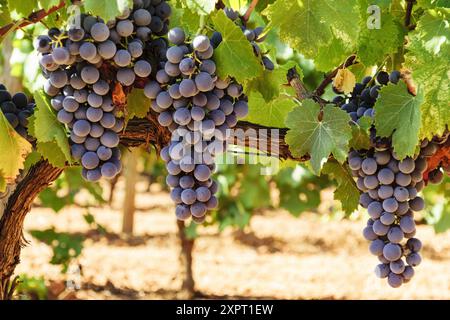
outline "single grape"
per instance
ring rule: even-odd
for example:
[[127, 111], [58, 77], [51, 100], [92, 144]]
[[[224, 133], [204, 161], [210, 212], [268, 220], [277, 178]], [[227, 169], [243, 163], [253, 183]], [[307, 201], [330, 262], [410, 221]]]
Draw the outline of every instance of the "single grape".
[[420, 254], [416, 253], [410, 253], [406, 258], [406, 260], [407, 264], [413, 267], [419, 266], [422, 260]]
[[184, 43], [185, 39], [185, 34], [183, 30], [183, 29], [177, 27], [171, 29], [168, 34], [168, 38], [170, 42], [176, 45], [180, 45]]
[[96, 83], [99, 79], [100, 78], [100, 74], [98, 70], [95, 67], [91, 66], [87, 66], [83, 68], [81, 72], [81, 77], [84, 82], [88, 84], [92, 84]]
[[398, 260], [402, 255], [402, 251], [401, 247], [397, 244], [389, 243], [385, 245], [383, 249], [383, 255], [386, 259], [390, 261], [390, 262]]
[[99, 164], [100, 161], [96, 153], [94, 152], [86, 152], [83, 156], [81, 160], [83, 167], [89, 170], [96, 169]]
[[363, 172], [367, 175], [374, 175], [377, 170], [377, 164], [374, 158], [367, 158], [365, 159], [364, 159], [361, 165], [361, 168]]
[[388, 264], [386, 264], [382, 263], [382, 264], [377, 265], [375, 269], [375, 273], [378, 278], [384, 278], [388, 277], [389, 273], [390, 273], [390, 269]]
[[134, 82], [136, 78], [136, 76], [133, 70], [131, 69], [125, 68], [121, 68], [123, 69], [119, 69], [116, 75], [117, 80], [123, 85], [126, 86], [131, 86]]
[[376, 220], [373, 225], [372, 227], [375, 234], [376, 234], [379, 236], [383, 236], [387, 234], [389, 230], [389, 226], [384, 225], [380, 220]]
[[414, 232], [416, 228], [415, 223], [413, 218], [409, 216], [403, 216], [400, 220], [400, 226], [401, 230], [405, 233], [410, 233]]
[[98, 45], [98, 54], [103, 58], [106, 60], [110, 60], [111, 59], [116, 55], [117, 49], [117, 48], [114, 42], [110, 40], [106, 40], [106, 41], [99, 44]]
[[395, 174], [388, 168], [382, 168], [378, 173], [377, 177], [381, 184], [385, 185], [389, 185], [393, 183], [395, 179]]
[[119, 137], [116, 132], [110, 131], [105, 131], [105, 132], [101, 138], [100, 137], [101, 144], [109, 148], [114, 148], [118, 146], [119, 142]]
[[97, 155], [101, 161], [106, 161], [110, 159], [111, 159], [112, 155], [112, 151], [111, 149], [104, 146], [100, 146], [97, 150]]
[[194, 49], [195, 50], [199, 52], [203, 52], [207, 51], [210, 46], [210, 42], [209, 38], [203, 35], [200, 35], [195, 37], [192, 44]]
[[133, 33], [134, 29], [133, 23], [129, 20], [122, 20], [118, 22], [116, 26], [116, 30], [119, 35], [123, 37], [129, 37]]
[[133, 14], [133, 18], [137, 26], [146, 26], [150, 24], [152, 19], [152, 17], [148, 10], [142, 9], [137, 9]]
[[395, 261], [390, 262], [390, 270], [394, 273], [400, 275], [404, 272], [405, 268], [405, 264], [404, 264], [403, 260], [400, 259]]
[[389, 241], [392, 243], [399, 243], [403, 240], [404, 236], [404, 234], [402, 230], [398, 227], [392, 227], [388, 232], [387, 236]]
[[182, 205], [177, 205], [176, 210], [176, 216], [178, 220], [184, 221], [190, 218], [191, 217], [191, 213], [188, 206]]
[[[373, 228], [370, 226], [366, 226], [363, 230], [363, 235], [366, 240], [371, 241], [376, 240], [378, 237], [378, 235], [374, 233]], [[206, 188], [208, 191], [210, 190]], [[200, 200], [199, 198], [198, 200]]]
[[101, 167], [101, 172], [102, 176], [108, 179], [112, 179], [113, 178], [118, 174], [118, 170], [116, 166], [113, 163], [109, 162], [105, 162]]
[[425, 203], [423, 199], [424, 198], [419, 197], [415, 197], [415, 198], [409, 201], [409, 205], [412, 210], [417, 212], [422, 211], [425, 207]]
[[93, 25], [90, 30], [90, 33], [92, 37], [95, 41], [100, 42], [106, 41], [109, 37], [110, 36], [110, 32], [108, 26], [105, 24], [100, 22]]
[[396, 214], [385, 212], [381, 215], [380, 220], [380, 222], [387, 226], [388, 226], [392, 225], [395, 221], [396, 218], [395, 215]]
[[136, 62], [134, 66], [134, 72], [135, 72], [137, 76], [144, 78], [149, 76], [151, 74], [152, 70], [151, 64], [148, 62], [144, 60], [140, 60]]
[[89, 133], [91, 129], [91, 126], [89, 122], [85, 120], [78, 120], [74, 123], [73, 127], [73, 131], [77, 136], [82, 137], [86, 137]]
[[385, 246], [384, 242], [378, 238], [370, 243], [369, 250], [371, 253], [372, 254], [377, 256], [382, 254], [383, 253], [383, 249]]
[[380, 186], [378, 190], [378, 194], [379, 198], [384, 200], [385, 199], [392, 197], [394, 193], [394, 189], [391, 186], [383, 185], [381, 186]]
[[401, 172], [405, 174], [409, 174], [413, 172], [415, 168], [415, 164], [414, 159], [411, 158], [407, 158], [399, 162], [399, 164], [398, 164], [400, 172]]

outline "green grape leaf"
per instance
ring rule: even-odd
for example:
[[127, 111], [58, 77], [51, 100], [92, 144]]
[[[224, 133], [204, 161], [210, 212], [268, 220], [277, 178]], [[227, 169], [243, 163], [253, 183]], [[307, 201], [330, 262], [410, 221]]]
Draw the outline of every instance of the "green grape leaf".
[[23, 169], [26, 156], [32, 151], [32, 147], [30, 143], [16, 132], [11, 126], [2, 111], [0, 113], [0, 150], [3, 150], [0, 159], [0, 171], [2, 174], [4, 179], [9, 183], [13, 182], [21, 169]]
[[4, 25], [8, 24], [12, 21], [10, 13], [10, 11], [7, 5], [6, 0], [1, 0], [0, 3], [0, 25], [4, 26]]
[[392, 139], [393, 147], [398, 156], [403, 159], [407, 156], [413, 156], [419, 141], [419, 131], [421, 123], [420, 119], [421, 115], [420, 107], [423, 101], [423, 96], [420, 89], [416, 97], [408, 92], [406, 84], [401, 80], [397, 85], [391, 84], [382, 88], [374, 108], [375, 108], [375, 124], [377, 131], [377, 135], [384, 137], [388, 137], [392, 135]]
[[86, 11], [92, 14], [100, 17], [106, 21], [112, 20], [121, 14], [124, 10], [133, 6], [133, 0], [86, 0], [83, 2]]
[[342, 165], [335, 161], [329, 161], [324, 165], [322, 173], [329, 176], [333, 179], [337, 181], [337, 186], [334, 195], [335, 200], [339, 200], [345, 213], [349, 215], [357, 209], [359, 203], [360, 193], [352, 176], [349, 169], [346, 165]]
[[421, 108], [422, 114], [422, 124], [420, 134], [420, 138], [432, 138], [434, 134], [442, 135], [450, 122], [450, 110], [449, 106], [450, 96], [450, 62], [448, 58], [450, 51], [450, 9], [427, 10], [419, 21], [416, 30], [410, 35], [410, 42], [408, 46], [408, 52], [405, 58], [405, 66], [412, 71], [415, 82], [420, 84], [424, 92], [424, 102]]
[[59, 0], [38, 0], [39, 4], [39, 8], [40, 7], [46, 10], [47, 10], [51, 8], [60, 4], [62, 2]]
[[294, 109], [287, 117], [286, 124], [289, 130], [285, 138], [294, 156], [300, 157], [309, 154], [311, 158], [312, 169], [316, 174], [320, 174], [322, 168], [331, 154], [342, 164], [346, 159], [349, 147], [349, 141], [352, 135], [349, 123], [350, 119], [349, 115], [344, 111], [333, 106], [326, 105], [321, 112], [320, 105], [310, 100], [305, 100], [303, 105]]
[[8, 0], [8, 7], [11, 12], [16, 11], [19, 15], [24, 16], [29, 16], [36, 8], [37, 10], [37, 0], [25, 0], [27, 1], [19, 0], [21, 1], [15, 0]]
[[243, 83], [247, 80], [257, 77], [262, 73], [263, 69], [262, 65], [253, 52], [252, 46], [251, 45], [244, 35], [239, 26], [235, 25], [230, 19], [228, 19], [222, 9], [212, 16], [212, 20], [216, 30], [222, 34], [223, 40], [214, 53], [214, 59], [216, 63], [219, 77], [224, 78], [230, 76], [235, 78], [238, 82]]
[[[295, 66], [296, 62], [291, 61], [281, 66], [272, 71], [264, 70], [262, 74], [258, 77], [247, 81], [244, 85], [244, 89], [247, 95], [251, 95], [251, 91], [259, 92], [267, 103], [279, 96], [281, 91], [287, 91], [293, 88], [289, 87], [283, 88], [287, 81], [287, 77], [286, 77], [288, 70]], [[297, 70], [301, 80], [303, 77], [302, 71], [298, 67]]]
[[373, 122], [371, 118], [365, 116], [359, 119], [358, 124], [352, 125], [352, 138], [349, 143], [350, 147], [356, 150], [360, 150], [364, 149], [368, 150], [371, 146], [370, 135], [369, 130]]
[[66, 156], [61, 150], [59, 146], [56, 142], [52, 141], [50, 142], [37, 142], [37, 150], [41, 155], [44, 159], [48, 160], [49, 163], [55, 167], [63, 168], [66, 166], [66, 162], [67, 160]]
[[170, 24], [171, 28], [179, 26], [183, 26], [183, 29], [187, 32], [191, 34], [195, 34], [200, 26], [200, 16], [190, 9], [186, 7], [181, 7], [178, 2], [177, 5], [172, 5], [172, 14], [170, 20]]
[[[404, 39], [404, 31], [400, 22], [389, 12], [388, 8], [381, 11], [380, 21], [381, 25], [380, 29], [369, 29], [367, 26], [367, 19], [361, 19], [361, 24], [359, 36], [357, 42], [357, 51], [359, 60], [365, 65], [370, 66], [383, 61], [383, 60], [387, 54], [394, 54], [402, 46]], [[361, 15], [370, 19], [366, 11], [369, 6], [373, 4], [373, 0], [359, 0], [360, 5]]]
[[437, 7], [450, 8], [450, 0], [417, 0], [417, 5], [425, 9], [435, 8]]
[[[34, 94], [34, 98], [36, 103], [36, 107], [34, 115], [30, 118], [29, 133], [37, 139], [38, 145], [38, 150], [46, 160], [59, 167], [64, 167], [66, 162], [71, 162], [71, 154], [67, 135], [64, 127], [57, 119], [48, 99], [43, 91], [39, 91]], [[53, 145], [53, 149], [49, 147]]]
[[260, 92], [252, 91], [249, 96], [249, 113], [245, 120], [249, 121], [256, 124], [267, 126], [280, 128], [284, 127], [285, 120], [289, 112], [294, 108], [296, 104], [292, 98], [281, 96], [267, 103], [264, 99]]
[[134, 88], [128, 96], [127, 99], [127, 121], [135, 117], [143, 118], [147, 115], [150, 110], [151, 104], [151, 100], [146, 97], [143, 89]]
[[314, 60], [317, 70], [325, 72], [330, 70], [338, 66], [351, 54], [352, 48], [350, 47], [340, 39], [334, 37], [331, 42], [328, 46], [323, 46], [318, 49], [318, 53]]
[[27, 157], [24, 164], [25, 170], [27, 170], [29, 169], [40, 160], [41, 160], [41, 155], [40, 153], [36, 151], [32, 151]]
[[184, 0], [184, 3], [185, 1], [187, 7], [193, 12], [199, 15], [208, 15], [213, 11], [214, 11], [217, 0]]
[[269, 26], [279, 28], [279, 34], [281, 39], [289, 44], [292, 48], [296, 49], [307, 57], [312, 58], [317, 55], [318, 49], [321, 45], [327, 47], [335, 35], [347, 43], [352, 44], [357, 36], [359, 29], [354, 23], [359, 20], [359, 13], [356, 0], [325, 0], [321, 1], [301, 0], [278, 0], [273, 4], [268, 6], [262, 13], [270, 20]]

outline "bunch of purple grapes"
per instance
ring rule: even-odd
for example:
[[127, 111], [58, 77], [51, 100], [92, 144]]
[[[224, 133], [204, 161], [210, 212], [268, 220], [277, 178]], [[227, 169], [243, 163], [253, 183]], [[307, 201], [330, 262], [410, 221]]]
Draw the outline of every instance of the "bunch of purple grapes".
[[28, 119], [34, 112], [35, 104], [30, 102], [25, 94], [20, 92], [13, 95], [10, 94], [7, 89], [3, 84], [0, 84], [0, 109], [3, 114], [10, 124], [22, 137], [31, 141], [33, 139], [27, 134], [28, 123]]
[[156, 81], [152, 81], [145, 86], [144, 91], [146, 96], [152, 100], [151, 108], [159, 114], [158, 120], [161, 125], [169, 128], [172, 133], [172, 140], [169, 146], [164, 147], [161, 151], [161, 157], [165, 162], [169, 174], [166, 181], [171, 188], [171, 197], [176, 205], [176, 215], [178, 219], [185, 220], [191, 218], [198, 223], [202, 223], [205, 219], [207, 211], [216, 208], [218, 204], [215, 194], [218, 189], [218, 184], [210, 178], [215, 170], [214, 156], [218, 153], [225, 151], [226, 145], [227, 130], [236, 126], [238, 119], [245, 117], [248, 113], [248, 102], [242, 91], [242, 87], [231, 79], [219, 79], [216, 74], [216, 65], [213, 59], [214, 48], [209, 38], [204, 35], [198, 35], [189, 43], [183, 30], [179, 28], [174, 28], [168, 32], [168, 39], [173, 45], [166, 50], [166, 61], [161, 64], [161, 68], [156, 74]]
[[[371, 134], [372, 148], [368, 150], [352, 150], [349, 154], [348, 162], [357, 183], [358, 188], [361, 192], [360, 201], [361, 206], [367, 209], [370, 216], [362, 235], [370, 242], [370, 252], [378, 257], [380, 263], [375, 270], [376, 275], [381, 278], [386, 278], [389, 285], [393, 287], [398, 287], [410, 280], [414, 274], [414, 268], [421, 263], [421, 257], [419, 253], [422, 247], [421, 241], [415, 238], [416, 230], [413, 212], [418, 212], [424, 209], [424, 201], [418, 194], [425, 186], [423, 176], [427, 169], [427, 157], [433, 155], [433, 150], [427, 151], [427, 143], [418, 155], [401, 160], [393, 150], [390, 139], [377, 137], [375, 128], [371, 127]], [[357, 83], [350, 97], [335, 97], [334, 102], [340, 105], [342, 109], [349, 113], [353, 122], [358, 122], [364, 116], [374, 118], [374, 107], [381, 87], [389, 82], [397, 84], [400, 79], [400, 74], [397, 70], [390, 74], [382, 71], [375, 78], [365, 77], [361, 83]]]
[[37, 37], [36, 48], [42, 54], [40, 61], [44, 76], [48, 79], [43, 89], [51, 98], [51, 105], [57, 112], [57, 119], [70, 129], [70, 138], [72, 157], [83, 165], [83, 177], [89, 181], [97, 181], [103, 177], [111, 180], [122, 170], [121, 155], [119, 148], [119, 134], [124, 128], [124, 121], [119, 117], [120, 113], [113, 102], [112, 90], [118, 82], [124, 87], [130, 87], [140, 80], [145, 81], [152, 73], [151, 57], [145, 53], [149, 46], [167, 32], [168, 20], [172, 8], [163, 0], [135, 0], [133, 9], [126, 10], [121, 16], [114, 20], [105, 22], [101, 19], [87, 15], [81, 15], [77, 20], [81, 21], [81, 26], [72, 26], [66, 31], [51, 28], [47, 35]]
[[[261, 59], [263, 65], [266, 70], [273, 71], [275, 67], [273, 63], [270, 58], [265, 55], [258, 44], [265, 40], [266, 36], [262, 36], [264, 29], [263, 27], [258, 27], [254, 29], [249, 29], [246, 25], [241, 23], [241, 21], [239, 13], [230, 8], [226, 7], [224, 11], [227, 17], [240, 27], [245, 36], [252, 46], [254, 54]], [[221, 33], [216, 31], [211, 37], [211, 41], [216, 48], [222, 41], [222, 37]]]

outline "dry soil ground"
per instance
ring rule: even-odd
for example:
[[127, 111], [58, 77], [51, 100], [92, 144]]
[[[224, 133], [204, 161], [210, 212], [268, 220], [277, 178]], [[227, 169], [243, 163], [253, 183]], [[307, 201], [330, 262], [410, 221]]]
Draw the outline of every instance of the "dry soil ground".
[[[204, 298], [352, 299], [450, 299], [450, 233], [436, 235], [430, 226], [418, 226], [418, 236], [425, 242], [424, 259], [413, 281], [399, 289], [392, 289], [374, 276], [373, 270], [378, 260], [369, 254], [366, 242], [362, 239], [361, 232], [364, 221], [331, 221], [314, 214], [306, 214], [297, 219], [282, 211], [266, 211], [254, 217], [246, 234], [229, 231], [219, 234], [214, 228], [202, 229], [194, 250], [194, 273], [196, 288]], [[137, 204], [140, 209], [136, 214], [135, 237], [129, 238], [120, 235], [122, 217], [120, 211], [121, 186], [116, 200], [112, 207], [90, 208], [99, 223], [103, 224], [112, 234], [106, 237], [92, 232], [82, 218], [85, 209], [71, 207], [56, 215], [48, 209], [34, 208], [26, 221], [26, 230], [48, 228], [54, 225], [57, 230], [80, 234], [86, 237], [85, 248], [79, 261], [84, 272], [81, 278], [82, 289], [76, 292], [76, 297], [83, 299], [171, 299], [179, 297], [180, 281], [179, 277], [177, 229], [170, 200], [165, 192], [155, 191], [149, 193], [139, 192]], [[22, 261], [16, 272], [32, 275], [44, 275], [47, 280], [61, 281], [62, 277], [57, 266], [50, 265], [51, 249], [26, 234], [31, 243], [23, 250]]]

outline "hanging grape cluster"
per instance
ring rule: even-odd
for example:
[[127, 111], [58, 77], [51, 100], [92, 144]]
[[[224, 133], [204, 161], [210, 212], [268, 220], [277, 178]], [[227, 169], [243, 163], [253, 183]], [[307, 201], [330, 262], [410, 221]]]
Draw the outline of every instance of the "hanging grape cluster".
[[124, 121], [119, 118], [119, 111], [114, 102], [113, 90], [118, 82], [125, 89], [140, 81], [145, 82], [152, 72], [152, 59], [145, 51], [155, 47], [155, 42], [167, 33], [171, 9], [166, 1], [156, 0], [134, 0], [134, 8], [126, 10], [118, 19], [106, 22], [101, 19], [87, 15], [82, 15], [74, 20], [80, 22], [80, 26], [71, 26], [67, 31], [52, 29], [45, 35], [39, 37], [36, 42], [36, 48], [41, 54], [40, 62], [44, 76], [48, 79], [43, 90], [52, 98], [51, 105], [57, 112], [57, 119], [70, 129], [70, 140], [73, 159], [80, 161], [83, 167], [82, 176], [89, 181], [97, 181], [102, 177], [110, 179], [116, 176], [122, 168], [118, 134], [124, 129]]
[[[224, 11], [227, 17], [240, 27], [245, 36], [252, 46], [254, 54], [260, 59], [265, 69], [269, 71], [273, 71], [275, 67], [274, 64], [268, 56], [264, 54], [258, 44], [264, 41], [266, 37], [263, 35], [264, 29], [263, 27], [258, 27], [254, 29], [248, 29], [246, 25], [241, 23], [241, 19], [239, 13], [230, 8], [226, 7]], [[215, 31], [211, 38], [211, 42], [217, 47], [222, 41], [222, 37], [221, 33]]]
[[167, 183], [171, 188], [171, 197], [176, 205], [176, 215], [178, 219], [185, 220], [191, 217], [196, 222], [200, 223], [204, 221], [207, 211], [216, 208], [218, 203], [215, 194], [218, 188], [217, 183], [210, 178], [215, 169], [214, 157], [216, 153], [225, 151], [227, 129], [233, 128], [237, 123], [238, 119], [246, 116], [248, 112], [247, 98], [243, 94], [241, 86], [231, 79], [219, 79], [216, 74], [216, 65], [213, 59], [214, 46], [208, 37], [204, 35], [199, 35], [193, 38], [192, 42], [188, 42], [184, 31], [179, 28], [174, 28], [168, 32], [168, 39], [172, 45], [166, 49], [166, 60], [156, 74], [156, 81], [152, 81], [145, 86], [144, 92], [147, 97], [152, 100], [151, 108], [159, 114], [158, 120], [161, 125], [169, 128], [172, 133], [172, 140], [169, 146], [164, 147], [161, 152], [161, 157], [165, 161], [168, 172]]
[[[415, 237], [416, 229], [414, 218], [414, 212], [418, 212], [424, 209], [424, 201], [418, 194], [425, 186], [423, 176], [427, 168], [427, 157], [432, 156], [433, 152], [424, 152], [423, 148], [418, 155], [400, 160], [392, 148], [390, 139], [377, 137], [375, 128], [371, 128], [371, 140], [374, 147], [368, 150], [352, 150], [349, 154], [348, 162], [357, 183], [357, 187], [361, 191], [360, 202], [361, 206], [367, 209], [370, 217], [363, 232], [364, 238], [370, 242], [369, 251], [378, 257], [380, 263], [375, 269], [376, 276], [380, 278], [386, 278], [389, 285], [393, 287], [398, 287], [407, 282], [414, 276], [414, 268], [421, 263], [421, 257], [419, 253], [423, 244]], [[400, 74], [397, 70], [389, 74], [381, 70], [376, 78], [365, 77], [361, 83], [357, 83], [351, 95], [345, 98], [340, 95], [333, 100], [351, 116], [353, 122], [358, 123], [362, 117], [373, 118], [375, 113], [374, 105], [378, 97], [381, 87], [390, 83], [397, 84], [400, 79]]]
[[35, 104], [30, 102], [25, 94], [21, 92], [12, 95], [3, 84], [0, 84], [0, 108], [5, 117], [9, 123], [22, 137], [31, 141], [31, 137], [27, 134], [28, 123], [28, 119], [34, 112]]

